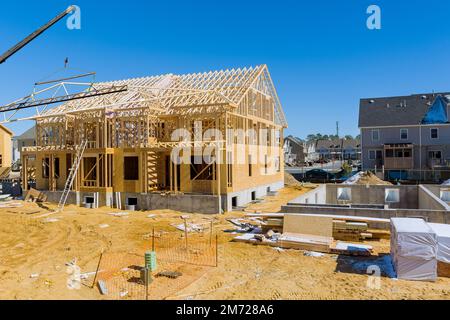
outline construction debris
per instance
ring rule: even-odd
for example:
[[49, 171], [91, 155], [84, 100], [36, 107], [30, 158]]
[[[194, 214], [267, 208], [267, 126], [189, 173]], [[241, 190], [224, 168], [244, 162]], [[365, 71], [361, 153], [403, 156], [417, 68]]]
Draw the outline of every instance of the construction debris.
[[98, 286], [101, 294], [103, 295], [107, 295], [108, 294], [108, 290], [106, 286], [106, 284], [103, 280], [99, 280], [98, 282]]
[[171, 279], [175, 279], [183, 275], [181, 274], [183, 273], [176, 271], [162, 271], [160, 272], [159, 272], [154, 276], [159, 277], [166, 277]]
[[0, 208], [18, 208], [23, 207], [23, 204], [19, 202], [8, 201], [4, 201], [0, 203]]
[[27, 193], [25, 197], [24, 201], [39, 202], [46, 202], [47, 200], [47, 195], [35, 189], [31, 188]]
[[[187, 228], [187, 232], [200, 232], [204, 230], [203, 226], [196, 224], [190, 223], [186, 223]], [[181, 231], [185, 231], [186, 230], [184, 222], [183, 224], [172, 224], [170, 225]]]
[[124, 217], [129, 215], [129, 213], [127, 212], [118, 212], [116, 213], [108, 213], [108, 215], [111, 215], [117, 217]]
[[306, 251], [302, 254], [305, 256], [314, 257], [323, 257], [324, 255], [323, 253], [312, 251]]

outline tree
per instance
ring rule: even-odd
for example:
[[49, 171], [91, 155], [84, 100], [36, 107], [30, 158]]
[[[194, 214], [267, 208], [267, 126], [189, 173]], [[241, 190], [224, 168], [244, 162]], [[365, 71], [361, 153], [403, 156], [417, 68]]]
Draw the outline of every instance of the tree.
[[353, 138], [353, 136], [351, 135], [345, 135], [344, 139], [345, 137], [345, 140], [352, 140]]

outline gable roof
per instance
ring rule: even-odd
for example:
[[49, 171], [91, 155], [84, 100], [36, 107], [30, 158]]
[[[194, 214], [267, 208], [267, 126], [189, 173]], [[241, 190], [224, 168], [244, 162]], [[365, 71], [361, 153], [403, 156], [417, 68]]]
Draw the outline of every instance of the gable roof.
[[36, 127], [34, 126], [27, 130], [19, 136], [14, 137], [15, 140], [27, 140], [36, 139]]
[[341, 148], [342, 144], [342, 143], [341, 139], [336, 139], [332, 140], [320, 139], [322, 140], [317, 140], [316, 144], [316, 148], [319, 149]]
[[233, 69], [178, 75], [170, 74], [99, 83], [94, 83], [91, 90], [96, 90], [106, 87], [126, 85], [128, 90], [123, 92], [118, 92], [102, 96], [95, 96], [67, 102], [59, 106], [42, 113], [40, 117], [48, 117], [54, 115], [62, 115], [73, 112], [82, 111], [120, 105], [120, 109], [135, 107], [142, 103], [151, 104], [158, 107], [166, 113], [173, 114], [180, 112], [180, 107], [191, 107], [228, 104], [237, 107], [248, 93], [249, 89], [253, 88], [273, 98], [275, 109], [275, 123], [287, 127], [287, 122], [278, 97], [266, 65], [260, 65], [255, 67]]
[[400, 126], [403, 125], [418, 125], [422, 123], [426, 115], [433, 105], [439, 96], [448, 104], [450, 95], [449, 91], [444, 93], [438, 93], [418, 94], [407, 96], [376, 98], [366, 98], [360, 100], [359, 119], [359, 128], [368, 127]]
[[303, 146], [304, 142], [300, 139], [291, 135], [288, 136], [283, 139], [288, 140], [289, 140], [296, 144], [300, 146]]

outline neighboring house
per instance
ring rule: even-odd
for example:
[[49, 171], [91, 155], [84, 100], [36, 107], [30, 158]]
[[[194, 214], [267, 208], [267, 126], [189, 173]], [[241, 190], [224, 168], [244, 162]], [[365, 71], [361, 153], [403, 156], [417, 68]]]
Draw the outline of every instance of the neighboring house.
[[310, 142], [305, 142], [304, 146], [305, 160], [307, 162], [314, 162], [319, 160], [319, 155], [316, 151], [316, 141], [308, 141]]
[[315, 150], [314, 152], [318, 160], [359, 160], [361, 155], [360, 147], [360, 141], [356, 139], [336, 139], [328, 140], [322, 139], [324, 140], [317, 140], [315, 143]]
[[291, 136], [289, 136], [284, 139], [283, 149], [284, 153], [285, 163], [292, 166], [299, 165], [303, 165], [305, 161], [305, 156], [304, 143], [298, 138]]
[[337, 140], [318, 140], [316, 143], [316, 152], [318, 155], [320, 160], [337, 160], [341, 158], [342, 154], [342, 143], [340, 139], [335, 139]]
[[407, 96], [361, 99], [359, 117], [359, 127], [361, 131], [363, 169], [368, 170], [382, 167], [386, 170], [409, 170], [414, 169], [431, 170], [450, 168], [450, 125], [448, 117], [450, 93], [427, 93]]
[[10, 168], [12, 163], [12, 140], [13, 132], [4, 126], [0, 124], [0, 168]]
[[342, 139], [342, 158], [345, 160], [360, 160], [361, 158], [361, 143], [359, 139]]
[[36, 127], [34, 126], [29, 129], [25, 131], [22, 135], [13, 137], [13, 144], [12, 149], [13, 147], [12, 159], [13, 163], [19, 160], [20, 160], [20, 154], [23, 147], [28, 147], [35, 146], [36, 144]]

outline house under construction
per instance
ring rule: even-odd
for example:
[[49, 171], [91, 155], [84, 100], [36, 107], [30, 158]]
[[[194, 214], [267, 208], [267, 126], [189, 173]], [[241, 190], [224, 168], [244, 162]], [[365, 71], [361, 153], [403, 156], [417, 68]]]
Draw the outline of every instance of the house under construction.
[[[110, 94], [69, 101], [36, 116], [36, 146], [22, 148], [22, 178], [24, 191], [34, 184], [37, 189], [46, 193], [49, 200], [58, 202], [67, 189], [67, 203], [78, 204], [92, 203], [93, 207], [108, 206], [120, 208], [133, 204], [139, 209], [171, 209], [189, 212], [217, 213], [223, 210], [228, 211], [235, 207], [244, 205], [282, 187], [284, 179], [283, 156], [283, 129], [288, 126], [266, 64], [257, 67], [181, 75], [172, 74], [93, 84], [92, 90], [115, 87], [127, 89]], [[66, 183], [73, 177], [73, 183]]]

